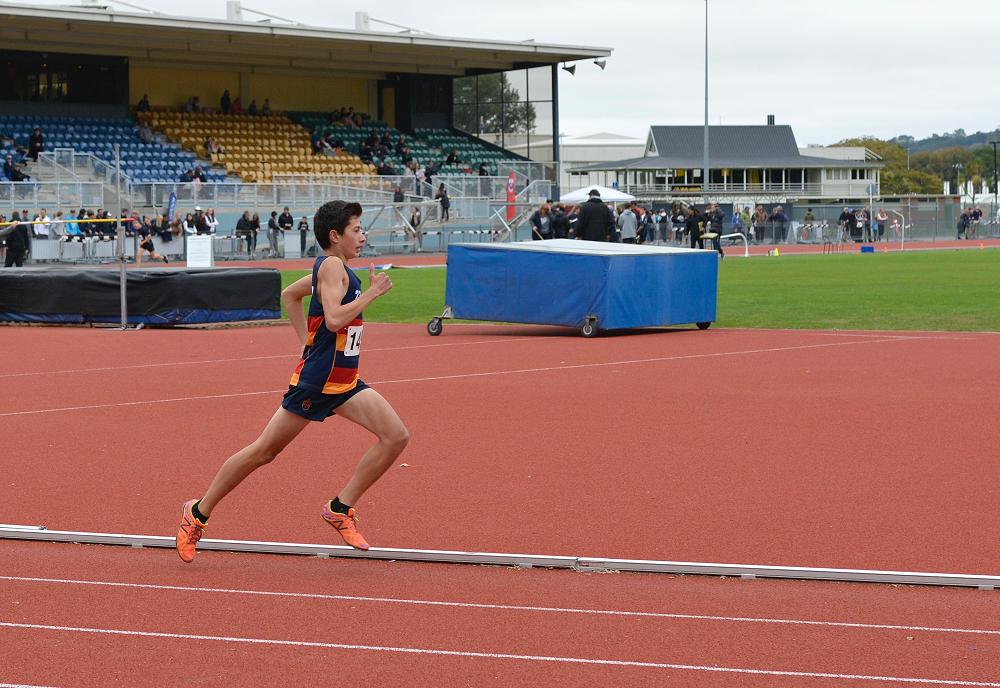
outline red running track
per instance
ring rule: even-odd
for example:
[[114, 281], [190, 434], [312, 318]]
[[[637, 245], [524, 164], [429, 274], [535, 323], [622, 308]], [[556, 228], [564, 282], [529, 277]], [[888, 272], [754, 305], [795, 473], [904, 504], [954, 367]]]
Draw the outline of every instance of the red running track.
[[997, 658], [1000, 653], [1000, 601], [995, 594], [978, 591], [822, 583], [748, 581], [638, 574], [601, 574], [445, 565], [338, 560], [206, 552], [191, 566], [182, 565], [171, 551], [31, 543], [6, 543], [0, 570], [0, 682], [53, 686], [156, 685], [353, 685], [514, 686], [569, 685], [744, 687], [957, 685], [998, 686]]
[[[1000, 574], [1000, 553], [995, 546], [996, 434], [991, 420], [1000, 390], [1000, 338], [991, 334], [918, 334], [682, 330], [584, 340], [560, 329], [448, 325], [444, 336], [431, 339], [420, 326], [371, 325], [366, 343], [363, 377], [391, 400], [413, 432], [411, 447], [360, 507], [367, 537], [378, 546], [630, 558]], [[225, 457], [252, 440], [279, 402], [296, 354], [290, 328], [275, 327], [226, 331], [114, 331], [17, 328], [0, 331], [6, 351], [19, 351], [17, 366], [1, 374], [0, 422], [18, 429], [9, 435], [0, 522], [42, 524], [61, 530], [108, 530], [107, 514], [84, 506], [115, 500], [119, 531], [169, 534], [181, 500], [200, 494]], [[364, 431], [333, 419], [309, 429], [280, 459], [248, 480], [213, 517], [211, 537], [322, 542], [331, 536], [317, 509], [340, 488], [371, 439]]]
[[[441, 339], [430, 339], [419, 326], [370, 325], [365, 350], [364, 375], [394, 403], [414, 433], [408, 453], [361, 505], [366, 535], [375, 545], [732, 562], [996, 573], [994, 438], [989, 422], [1000, 378], [997, 335], [956, 333], [857, 333], [682, 330], [584, 340], [560, 329], [449, 325]], [[191, 664], [210, 682], [244, 685], [319, 682], [326, 674], [362, 685], [576, 685], [599, 681], [615, 685], [781, 686], [878, 685], [998, 685], [998, 597], [979, 591], [546, 571], [202, 553], [191, 567], [168, 552], [3, 541], [0, 550], [0, 681], [35, 685], [180, 684], [192, 681]], [[18, 363], [1, 374], [0, 420], [9, 428], [0, 521], [67, 529], [171, 534], [180, 500], [199, 492], [226, 455], [251, 439], [276, 405], [295, 356], [291, 331], [277, 327], [245, 330], [142, 332], [24, 328], [0, 330], [0, 343]], [[342, 482], [370, 438], [335, 419], [311, 430], [279, 461], [250, 479], [214, 516], [211, 537], [331, 542], [316, 509]]]

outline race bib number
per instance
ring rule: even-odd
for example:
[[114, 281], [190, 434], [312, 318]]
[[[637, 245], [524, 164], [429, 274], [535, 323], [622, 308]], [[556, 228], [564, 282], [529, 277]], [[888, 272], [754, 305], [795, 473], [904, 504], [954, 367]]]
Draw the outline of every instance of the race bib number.
[[358, 356], [360, 353], [360, 349], [363, 326], [349, 326], [347, 329], [347, 334], [344, 351], [344, 356]]

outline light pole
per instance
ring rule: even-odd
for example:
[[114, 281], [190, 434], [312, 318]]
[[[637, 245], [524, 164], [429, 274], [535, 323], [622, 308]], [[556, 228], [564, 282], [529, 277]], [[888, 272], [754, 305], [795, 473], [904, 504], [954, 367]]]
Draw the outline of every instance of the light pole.
[[962, 201], [961, 176], [961, 172], [964, 167], [961, 163], [956, 163], [952, 166], [956, 171], [956, 179], [957, 193], [959, 197], [959, 205], [961, 205]]
[[993, 148], [993, 160], [994, 164], [993, 168], [994, 196], [994, 205], [993, 210], [995, 216], [998, 209], [998, 194], [1000, 194], [1000, 187], [998, 187], [997, 153], [997, 146], [1000, 145], [1000, 140], [992, 140], [988, 142]]
[[708, 0], [705, 0], [705, 34], [704, 101], [703, 161], [703, 190], [705, 197], [705, 202], [708, 203], [709, 183], [709, 112], [708, 108], [709, 88], [709, 65], [708, 40], [709, 36], [708, 29]]

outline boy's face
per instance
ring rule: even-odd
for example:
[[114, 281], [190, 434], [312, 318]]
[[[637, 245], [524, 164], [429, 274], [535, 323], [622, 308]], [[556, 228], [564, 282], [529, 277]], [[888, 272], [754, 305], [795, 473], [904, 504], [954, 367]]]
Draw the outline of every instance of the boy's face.
[[357, 258], [360, 254], [361, 250], [366, 242], [366, 238], [361, 228], [360, 217], [356, 216], [351, 218], [346, 227], [342, 236], [334, 230], [330, 230], [331, 247], [339, 247], [341, 253], [345, 259]]

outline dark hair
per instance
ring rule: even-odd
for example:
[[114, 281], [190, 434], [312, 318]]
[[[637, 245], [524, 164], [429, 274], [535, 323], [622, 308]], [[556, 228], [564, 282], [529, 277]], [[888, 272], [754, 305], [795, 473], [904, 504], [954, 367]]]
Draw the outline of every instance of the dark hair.
[[362, 206], [358, 203], [339, 200], [325, 203], [317, 211], [313, 220], [314, 233], [318, 244], [325, 250], [330, 247], [329, 233], [332, 229], [342, 236], [351, 219], [362, 215]]

